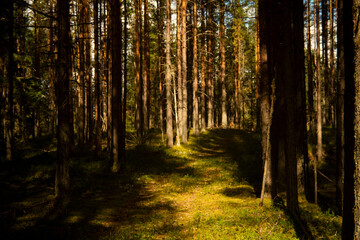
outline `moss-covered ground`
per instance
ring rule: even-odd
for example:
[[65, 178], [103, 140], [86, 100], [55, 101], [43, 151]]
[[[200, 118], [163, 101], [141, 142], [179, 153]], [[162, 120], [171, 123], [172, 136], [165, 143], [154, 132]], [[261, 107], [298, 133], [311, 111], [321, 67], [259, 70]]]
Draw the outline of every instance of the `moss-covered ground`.
[[[111, 162], [105, 151], [102, 158], [95, 158], [93, 149], [87, 148], [75, 149], [71, 161], [71, 199], [63, 210], [53, 206], [56, 149], [52, 139], [41, 139], [37, 142], [25, 145], [17, 152], [16, 159], [11, 164], [1, 160], [0, 179], [0, 219], [2, 239], [302, 239], [303, 235], [297, 231], [292, 220], [281, 206], [274, 206], [269, 200], [265, 200], [264, 206], [259, 207], [259, 196], [262, 176], [260, 138], [258, 134], [232, 129], [225, 130], [214, 129], [195, 136], [191, 135], [187, 144], [170, 149], [163, 146], [160, 134], [152, 133], [147, 144], [140, 146], [129, 146], [126, 155], [126, 165], [120, 173], [111, 173]], [[327, 208], [321, 208], [300, 198], [301, 216], [308, 225], [315, 239], [341, 239], [341, 218]]]

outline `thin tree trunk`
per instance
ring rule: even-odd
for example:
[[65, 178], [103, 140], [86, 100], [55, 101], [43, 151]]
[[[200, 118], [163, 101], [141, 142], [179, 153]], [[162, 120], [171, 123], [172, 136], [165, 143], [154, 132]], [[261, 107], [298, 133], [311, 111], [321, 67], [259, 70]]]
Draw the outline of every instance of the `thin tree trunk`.
[[310, 136], [311, 140], [315, 137], [314, 130], [314, 101], [313, 96], [314, 91], [313, 82], [313, 60], [311, 44], [311, 12], [310, 1], [312, 0], [307, 0], [307, 70], [308, 90], [308, 112], [310, 127]]
[[214, 16], [213, 2], [208, 2], [209, 6], [208, 27], [209, 31], [208, 40], [208, 75], [207, 79], [208, 91], [208, 127], [213, 129], [214, 125], [214, 80], [213, 71], [214, 65], [213, 67], [214, 53], [214, 39], [213, 37], [214, 33], [213, 14]]
[[319, 0], [316, 0], [316, 44], [317, 42], [316, 51], [316, 86], [316, 108], [317, 136], [316, 159], [314, 157], [314, 182], [315, 186], [314, 193], [315, 204], [317, 204], [318, 200], [317, 193], [318, 189], [317, 188], [317, 162], [321, 162], [322, 152], [322, 125], [321, 102], [321, 75], [320, 70], [321, 72], [320, 63], [320, 33], [319, 8], [320, 10], [319, 4]]
[[201, 131], [205, 131], [206, 127], [206, 100], [205, 96], [206, 86], [206, 55], [205, 36], [206, 32], [205, 23], [205, 0], [202, 0], [201, 5], [201, 30], [202, 34], [201, 39], [201, 95], [200, 100], [201, 104]]
[[8, 35], [8, 58], [7, 75], [8, 83], [7, 90], [6, 107], [7, 105], [5, 123], [6, 145], [6, 161], [13, 161], [14, 137], [14, 102], [13, 98], [14, 90], [14, 77], [15, 73], [14, 66], [14, 53], [15, 49], [14, 42], [14, 5], [13, 1], [9, 0], [6, 2], [8, 5]]
[[329, 75], [330, 79], [330, 100], [329, 107], [330, 107], [329, 111], [330, 117], [330, 125], [333, 126], [335, 125], [335, 98], [336, 100], [335, 93], [335, 88], [336, 90], [335, 81], [335, 65], [334, 48], [335, 46], [334, 41], [335, 43], [334, 34], [334, 7], [335, 3], [334, 0], [330, 0], [330, 5], [329, 3], [330, 9], [330, 38], [330, 71]]
[[84, 144], [85, 135], [84, 131], [85, 123], [85, 104], [84, 106], [85, 98], [85, 78], [84, 80], [85, 75], [84, 71], [85, 65], [85, 57], [84, 53], [85, 51], [84, 38], [85, 26], [84, 28], [85, 20], [85, 11], [83, 1], [80, 1], [80, 5], [79, 7], [80, 9], [78, 21], [79, 31], [78, 53], [79, 69], [78, 82], [79, 86], [78, 97], [78, 109], [77, 124], [78, 138], [78, 142], [79, 146]]
[[199, 100], [198, 95], [199, 97], [198, 90], [198, 50], [197, 46], [198, 42], [197, 29], [197, 0], [194, 0], [193, 7], [193, 33], [194, 37], [193, 42], [194, 40], [193, 47], [193, 131], [194, 135], [198, 135], [199, 133]]
[[181, 66], [182, 76], [181, 74], [182, 80], [181, 82], [182, 86], [182, 118], [181, 116], [182, 121], [180, 123], [180, 127], [182, 131], [181, 139], [183, 143], [187, 143], [188, 138], [187, 133], [187, 123], [188, 115], [187, 94], [187, 29], [186, 18], [187, 0], [182, 0], [181, 12], [181, 35], [182, 41], [181, 39], [182, 61], [182, 68]]
[[324, 66], [323, 73], [323, 79], [325, 91], [324, 101], [325, 103], [325, 108], [324, 110], [325, 122], [328, 126], [331, 122], [330, 117], [331, 117], [330, 110], [331, 109], [330, 104], [330, 100], [331, 96], [330, 91], [329, 72], [329, 68], [328, 63], [329, 65], [328, 56], [328, 9], [327, 4], [328, 6], [328, 0], [322, 0], [322, 8], [321, 6], [322, 14], [321, 12], [322, 20], [322, 38], [323, 48], [322, 46], [323, 54], [323, 68]]
[[[54, 43], [53, 18], [49, 18], [49, 37], [48, 41], [49, 45], [49, 97], [50, 119], [50, 133], [55, 136], [56, 130], [56, 108], [55, 89], [55, 85], [54, 80], [55, 76], [54, 67], [55, 69], [54, 58]], [[50, 0], [49, 5], [49, 11], [51, 16], [53, 16], [53, 12], [54, 7], [53, 0]]]
[[148, 0], [144, 0], [144, 62], [143, 87], [143, 101], [144, 123], [144, 130], [149, 130], [150, 108], [150, 56], [150, 52], [149, 25], [149, 21], [148, 14], [149, 16], [148, 5]]
[[56, 76], [58, 117], [58, 137], [57, 158], [55, 184], [55, 196], [60, 202], [69, 197], [70, 189], [70, 181], [69, 170], [71, 142], [70, 138], [71, 134], [71, 127], [72, 127], [70, 119], [71, 114], [70, 111], [70, 101], [69, 84], [71, 80], [72, 66], [71, 57], [72, 45], [71, 47], [70, 30], [69, 1], [67, 0], [57, 0], [57, 10], [56, 8], [58, 22], [57, 29], [58, 50], [57, 61], [57, 72]]
[[182, 115], [183, 107], [183, 102], [182, 98], [183, 94], [182, 73], [182, 61], [181, 56], [182, 58], [181, 46], [182, 48], [181, 39], [181, 23], [182, 25], [181, 18], [181, 6], [182, 0], [177, 0], [177, 18], [176, 39], [176, 48], [177, 52], [176, 56], [177, 72], [177, 92], [178, 108], [177, 106], [178, 112], [177, 117], [178, 121], [177, 125], [179, 125], [179, 135], [180, 133], [179, 139], [183, 136], [182, 129], [182, 119], [183, 113]]
[[127, 63], [127, 57], [128, 37], [128, 31], [127, 29], [128, 19], [127, 0], [124, 0], [124, 15], [125, 13], [124, 20], [124, 84], [123, 88], [124, 90], [122, 111], [123, 109], [122, 122], [121, 141], [122, 153], [121, 160], [125, 162], [126, 155], [125, 157], [126, 151], [126, 119], [127, 99], [127, 76], [128, 72]]
[[89, 0], [84, 0], [83, 2], [85, 10], [85, 25], [84, 23], [85, 31], [85, 79], [87, 91], [86, 100], [86, 122], [87, 128], [86, 126], [87, 143], [90, 144], [92, 143], [92, 132], [93, 128], [92, 117], [93, 110], [92, 105], [92, 91], [91, 76], [92, 72], [91, 63], [91, 54], [90, 27], [90, 7]]
[[143, 85], [141, 67], [141, 36], [141, 0], [135, 0], [135, 56], [135, 70], [136, 74], [135, 83], [135, 89], [136, 87], [135, 94], [136, 101], [135, 108], [136, 108], [135, 113], [135, 126], [137, 131], [138, 137], [142, 137], [144, 128], [144, 122], [143, 101], [142, 97], [143, 89]]
[[220, 43], [220, 75], [221, 95], [221, 124], [223, 128], [226, 128], [228, 124], [227, 118], [226, 103], [226, 96], [227, 96], [225, 80], [225, 62], [226, 64], [225, 55], [225, 27], [224, 23], [225, 17], [225, 4], [224, 0], [221, 0], [220, 5], [220, 29], [219, 33], [220, 33], [219, 39]]
[[[171, 28], [171, 2], [170, 0], [166, 0], [166, 12], [167, 16], [166, 21], [166, 34], [165, 38], [166, 44], [166, 70], [165, 74], [166, 92], [166, 124], [167, 142], [167, 146], [169, 147], [173, 147], [173, 126], [172, 107], [171, 86], [171, 34], [170, 36]], [[176, 97], [176, 95], [174, 92], [174, 97]]]
[[95, 37], [94, 46], [94, 53], [95, 51], [94, 60], [95, 64], [94, 68], [95, 76], [95, 103], [96, 101], [95, 110], [95, 122], [96, 128], [95, 126], [96, 132], [95, 151], [98, 158], [101, 154], [102, 148], [102, 128], [101, 107], [100, 79], [99, 58], [99, 37], [98, 30], [99, 26], [98, 21], [98, 0], [94, 0], [93, 5], [94, 3], [94, 39]]

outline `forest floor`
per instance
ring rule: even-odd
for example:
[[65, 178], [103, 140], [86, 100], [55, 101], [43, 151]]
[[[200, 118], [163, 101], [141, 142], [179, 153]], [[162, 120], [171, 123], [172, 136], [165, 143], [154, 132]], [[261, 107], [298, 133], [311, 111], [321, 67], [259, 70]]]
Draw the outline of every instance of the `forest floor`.
[[[263, 207], [259, 207], [259, 196], [262, 176], [260, 136], [254, 133], [231, 129], [226, 130], [214, 129], [195, 136], [191, 135], [187, 144], [170, 149], [163, 146], [160, 134], [149, 135], [150, 143], [140, 146], [130, 146], [127, 152], [127, 163], [122, 173], [114, 173], [110, 171], [111, 162], [107, 156], [98, 159], [93, 156], [93, 149], [75, 149], [71, 161], [71, 198], [64, 210], [53, 207], [56, 148], [53, 141], [45, 138], [31, 144], [24, 145], [13, 163], [0, 162], [0, 219], [2, 239], [166, 239], [302, 239], [303, 237], [287, 214], [282, 203], [275, 206], [267, 199]], [[329, 208], [308, 203], [300, 196], [301, 217], [308, 225], [315, 239], [341, 239], [341, 217], [335, 215]], [[328, 198], [333, 199], [333, 188], [323, 184], [324, 202], [331, 202]]]

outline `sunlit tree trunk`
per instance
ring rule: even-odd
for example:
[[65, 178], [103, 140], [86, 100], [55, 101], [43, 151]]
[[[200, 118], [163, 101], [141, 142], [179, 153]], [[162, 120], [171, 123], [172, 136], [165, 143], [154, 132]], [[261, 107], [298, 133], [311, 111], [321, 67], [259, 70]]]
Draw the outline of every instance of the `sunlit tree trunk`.
[[128, 23], [128, 15], [127, 0], [123, 0], [124, 8], [124, 58], [124, 78], [123, 95], [122, 114], [121, 143], [122, 153], [121, 157], [121, 161], [125, 161], [126, 155], [126, 120], [127, 100], [127, 87], [128, 75], [127, 77], [128, 71], [127, 62], [128, 54], [127, 56], [128, 38], [128, 31], [127, 27]]
[[208, 127], [213, 129], [214, 125], [214, 78], [213, 71], [214, 67], [213, 63], [214, 59], [214, 22], [213, 24], [214, 18], [213, 20], [214, 11], [213, 2], [209, 2], [208, 5], [209, 5], [208, 24], [208, 29], [209, 33], [208, 38], [208, 70], [207, 74], [208, 74], [207, 78], [208, 94]]
[[221, 95], [221, 124], [223, 128], [226, 128], [228, 124], [227, 118], [226, 103], [226, 96], [227, 96], [225, 80], [225, 62], [226, 64], [225, 55], [225, 27], [224, 23], [225, 17], [225, 4], [224, 0], [220, 0], [220, 29], [219, 33], [220, 49], [220, 75]]
[[149, 25], [149, 15], [148, 4], [149, 6], [148, 0], [144, 0], [144, 57], [143, 88], [143, 96], [142, 94], [143, 101], [144, 123], [144, 130], [148, 130], [149, 128], [150, 112], [151, 112], [150, 105], [150, 86], [151, 88], [150, 81], [150, 52]]
[[85, 54], [84, 35], [85, 29], [84, 25], [85, 21], [85, 11], [83, 1], [80, 1], [78, 22], [78, 31], [79, 41], [77, 45], [78, 49], [78, 65], [79, 70], [78, 79], [78, 97], [77, 122], [78, 144], [83, 146], [85, 137], [84, 129], [85, 125], [85, 104], [84, 106], [85, 98], [85, 74], [84, 70], [85, 66]]
[[165, 73], [166, 95], [166, 126], [167, 142], [167, 146], [169, 147], [173, 147], [173, 122], [172, 111], [171, 80], [171, 34], [170, 36], [171, 28], [171, 2], [170, 0], [166, 0], [166, 33], [165, 37], [166, 45], [166, 69]]
[[182, 0], [181, 11], [181, 43], [182, 65], [181, 69], [182, 73], [181, 75], [182, 79], [181, 83], [182, 85], [182, 112], [181, 110], [182, 118], [181, 116], [182, 121], [180, 123], [180, 127], [182, 130], [181, 140], [183, 143], [187, 143], [188, 136], [187, 135], [187, 120], [188, 116], [187, 91], [187, 29], [186, 18], [187, 0]]
[[200, 97], [201, 113], [201, 131], [205, 131], [206, 127], [206, 100], [205, 96], [206, 86], [206, 54], [205, 35], [206, 31], [205, 24], [205, 0], [202, 0], [201, 5], [201, 34], [202, 32], [201, 41], [201, 93]]
[[134, 4], [135, 10], [135, 72], [136, 76], [135, 81], [135, 99], [136, 97], [135, 104], [135, 126], [139, 137], [143, 135], [144, 125], [143, 99], [142, 97], [143, 89], [143, 81], [141, 69], [141, 40], [142, 42], [141, 35], [141, 0], [135, 0]]
[[181, 135], [176, 137], [180, 139], [183, 134], [182, 131], [182, 121], [183, 113], [182, 115], [183, 107], [183, 97], [182, 70], [182, 55], [181, 46], [182, 48], [181, 39], [181, 23], [182, 25], [181, 16], [181, 6], [182, 0], [177, 0], [177, 17], [176, 38], [176, 53], [177, 75], [177, 97], [178, 107], [177, 105], [178, 112], [176, 120], [176, 124], [179, 128], [179, 134]]
[[193, 131], [194, 135], [198, 135], [199, 133], [199, 104], [198, 83], [198, 50], [197, 46], [198, 42], [197, 29], [197, 0], [194, 0], [193, 7], [193, 36], [194, 34], [193, 42], [194, 40], [193, 47]]
[[92, 96], [92, 85], [91, 81], [92, 77], [91, 56], [91, 42], [90, 35], [91, 37], [90, 28], [90, 7], [89, 0], [83, 0], [83, 2], [85, 10], [85, 22], [84, 24], [85, 32], [85, 82], [87, 91], [86, 96], [86, 139], [88, 144], [92, 143], [92, 137], [93, 125], [92, 121], [93, 117]]

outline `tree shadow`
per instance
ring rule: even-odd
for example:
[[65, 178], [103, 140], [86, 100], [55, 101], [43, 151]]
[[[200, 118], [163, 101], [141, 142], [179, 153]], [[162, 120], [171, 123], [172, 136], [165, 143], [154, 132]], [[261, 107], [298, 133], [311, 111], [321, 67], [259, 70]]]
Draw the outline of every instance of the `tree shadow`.
[[[150, 174], [157, 175], [165, 175], [174, 173], [184, 175], [191, 173], [193, 169], [185, 165], [185, 161], [178, 161], [172, 156], [168, 156], [164, 147], [157, 147], [140, 146], [126, 151], [127, 161], [126, 166], [123, 171], [116, 173], [109, 171], [113, 162], [105, 155], [99, 159], [94, 159], [92, 152], [85, 149], [76, 149], [71, 160], [70, 176], [71, 180], [71, 198], [63, 209], [53, 204], [55, 165], [56, 158], [55, 153], [49, 153], [36, 155], [31, 159], [26, 160], [28, 165], [14, 167], [9, 165], [8, 169], [1, 168], [1, 186], [11, 186], [15, 178], [10, 176], [18, 176], [18, 187], [17, 191], [8, 192], [9, 188], [1, 190], [2, 196], [9, 196], [6, 200], [2, 199], [0, 203], [2, 213], [0, 213], [1, 229], [5, 239], [95, 239], [110, 238], [119, 228], [125, 228], [151, 221], [151, 217], [158, 217], [158, 211], [165, 211], [175, 219], [176, 208], [172, 202], [159, 200], [157, 193], [146, 187], [142, 182], [138, 180], [141, 176]], [[43, 170], [42, 174], [47, 174], [46, 180], [26, 177], [33, 174], [33, 169]], [[154, 227], [154, 231], [160, 232], [169, 231], [171, 227], [178, 229], [182, 226], [163, 226]], [[25, 210], [19, 203], [28, 201], [29, 208]], [[38, 201], [45, 201], [40, 205], [36, 205]], [[33, 189], [26, 186], [32, 185]]]

